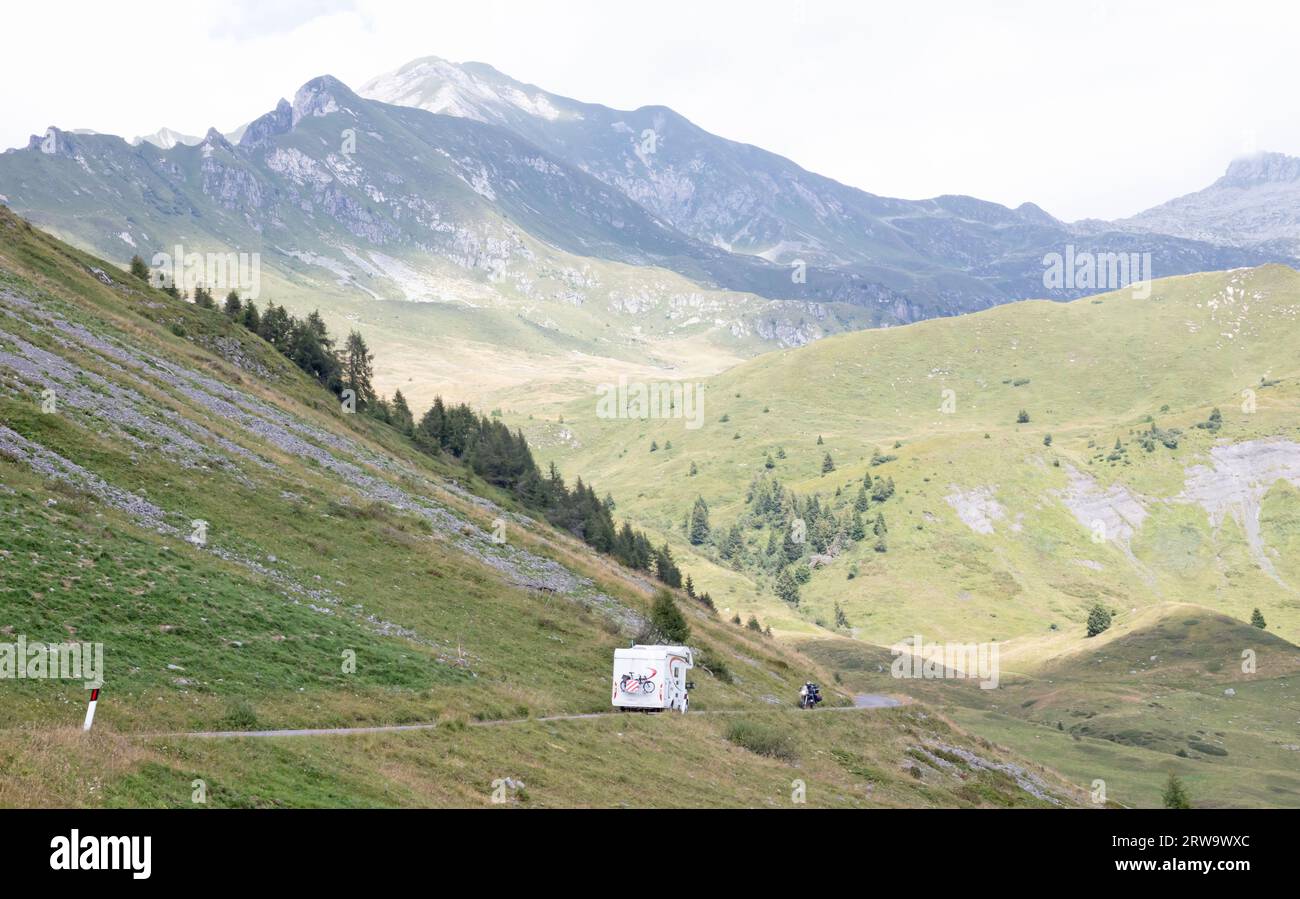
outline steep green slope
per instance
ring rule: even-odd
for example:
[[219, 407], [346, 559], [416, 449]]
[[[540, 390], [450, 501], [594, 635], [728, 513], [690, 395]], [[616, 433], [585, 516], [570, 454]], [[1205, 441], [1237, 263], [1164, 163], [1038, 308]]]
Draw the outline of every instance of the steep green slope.
[[[1074, 803], [1078, 794], [1063, 780], [912, 709], [804, 716], [789, 706], [799, 682], [829, 673], [778, 642], [733, 625], [679, 594], [700, 660], [692, 707], [726, 714], [540, 721], [541, 716], [607, 712], [611, 651], [635, 636], [647, 616], [652, 585], [520, 510], [454, 460], [424, 456], [395, 431], [368, 418], [343, 414], [336, 401], [265, 344], [219, 314], [170, 298], [0, 210], [0, 641], [103, 643], [105, 685], [93, 733], [79, 732], [87, 695], [81, 680], [0, 679], [0, 805], [191, 805], [197, 779], [205, 782], [210, 806], [490, 804], [495, 782], [510, 776], [527, 786], [509, 791], [510, 805], [789, 805], [793, 779], [806, 779], [809, 804], [861, 806]], [[197, 731], [345, 727], [437, 722], [434, 730], [362, 735], [227, 739], [177, 735]], [[921, 766], [916, 754], [946, 745], [972, 755], [963, 770]], [[505, 542], [491, 538], [503, 521]]]
[[[834, 622], [838, 602], [856, 636], [886, 645], [923, 627], [927, 638], [963, 640], [1033, 639], [1059, 629], [1079, 634], [1092, 604], [1128, 609], [1166, 601], [1194, 601], [1245, 620], [1258, 605], [1273, 632], [1293, 640], [1300, 636], [1295, 545], [1300, 532], [1296, 487], [1300, 482], [1300, 362], [1300, 275], [1287, 267], [1268, 267], [1159, 280], [1148, 299], [1124, 291], [1065, 304], [1025, 302], [959, 318], [829, 338], [803, 349], [769, 354], [704, 382], [704, 426], [691, 431], [679, 420], [600, 419], [593, 399], [564, 406], [562, 422], [528, 421], [542, 455], [570, 460], [624, 499], [619, 512], [673, 537], [702, 586], [729, 609], [758, 614], [781, 630], [806, 633]], [[801, 588], [798, 608], [776, 598], [774, 588], [781, 565], [766, 552], [774, 529], [781, 538], [788, 523], [756, 514], [749, 486], [760, 475], [831, 509], [842, 537], [864, 477], [893, 480], [895, 494], [865, 510], [866, 540], [841, 539]], [[682, 524], [697, 496], [708, 504], [711, 540], [691, 549]], [[724, 560], [718, 542], [736, 522], [742, 525], [744, 550]], [[886, 551], [877, 553], [871, 528], [878, 513], [887, 521]]]

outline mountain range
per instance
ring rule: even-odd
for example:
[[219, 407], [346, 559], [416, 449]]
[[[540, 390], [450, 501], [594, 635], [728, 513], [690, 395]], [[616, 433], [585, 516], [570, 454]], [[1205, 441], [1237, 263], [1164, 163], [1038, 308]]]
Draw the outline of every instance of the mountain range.
[[[198, 142], [167, 129], [136, 142], [51, 128], [21, 149], [0, 154], [0, 201], [73, 244], [119, 261], [173, 249], [259, 252], [266, 297], [301, 312], [319, 306], [328, 321], [363, 325], [389, 360], [384, 384], [432, 393], [457, 389], [455, 371], [469, 366], [493, 374], [468, 394], [475, 400], [541, 380], [560, 392], [628, 368], [679, 377], [710, 373], [767, 349], [802, 345], [832, 333], [968, 312], [1027, 296], [1072, 299], [1093, 286], [1044, 287], [1044, 256], [1055, 253], [1148, 253], [1155, 276], [1291, 260], [1285, 222], [1238, 235], [1194, 218], [1194, 203], [1116, 223], [1063, 223], [1030, 203], [1013, 209], [962, 195], [915, 201], [877, 196], [807, 171], [776, 154], [710, 134], [664, 106], [625, 111], [572, 100], [511, 79], [487, 65], [425, 58], [365, 83], [358, 94], [328, 75], [309, 82], [269, 112], [228, 135], [211, 128]], [[1229, 173], [1244, 208], [1277, 193]]]
[[[1094, 221], [1067, 225], [1030, 202], [1013, 209], [967, 196], [944, 196], [918, 201], [877, 196], [808, 171], [775, 154], [710, 134], [665, 106], [623, 110], [572, 100], [513, 79], [482, 63], [455, 64], [432, 56], [412, 62], [362, 85], [359, 93], [375, 99], [498, 125], [521, 135], [615, 187], [675, 227], [701, 241], [735, 252], [788, 264], [797, 259], [835, 271], [848, 271], [899, 290], [922, 307], [922, 316], [967, 311], [1004, 301], [1043, 295], [1042, 256], [1074, 243], [1080, 252], [1151, 252], [1156, 273], [1165, 276], [1265, 261], [1266, 249], [1253, 256], [1225, 252], [1217, 246], [1229, 243], [1212, 231], [1196, 235]], [[1089, 291], [1079, 289], [1052, 298], [1078, 297]], [[1250, 243], [1234, 241], [1230, 245], [1243, 250]], [[1136, 230], [1149, 236], [1139, 242], [1133, 235]]]

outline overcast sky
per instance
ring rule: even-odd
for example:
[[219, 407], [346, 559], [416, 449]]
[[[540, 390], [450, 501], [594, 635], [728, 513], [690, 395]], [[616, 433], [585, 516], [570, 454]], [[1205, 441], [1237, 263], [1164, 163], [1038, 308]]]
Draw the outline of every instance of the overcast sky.
[[1065, 219], [1124, 216], [1212, 182], [1232, 158], [1256, 148], [1300, 154], [1300, 115], [1296, 114], [1300, 4], [1280, 2], [1062, 2], [758, 0], [656, 0], [649, 2], [498, 0], [286, 0], [134, 0], [74, 2], [5, 3], [0, 50], [0, 146], [19, 146], [50, 124], [133, 136], [167, 126], [186, 133], [232, 128], [268, 110], [309, 78], [328, 72], [354, 87], [419, 55], [488, 62], [507, 74], [563, 95], [626, 109], [655, 103], [670, 106], [710, 131], [781, 153], [809, 169], [875, 193], [912, 199], [960, 192], [1014, 206], [1028, 200]]

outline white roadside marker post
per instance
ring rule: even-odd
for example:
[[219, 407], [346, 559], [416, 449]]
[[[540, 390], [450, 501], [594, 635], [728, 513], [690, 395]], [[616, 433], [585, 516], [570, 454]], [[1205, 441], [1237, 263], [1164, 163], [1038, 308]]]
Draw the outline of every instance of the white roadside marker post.
[[83, 731], [87, 732], [91, 730], [95, 714], [98, 696], [100, 691], [98, 687], [92, 690], [83, 728]]

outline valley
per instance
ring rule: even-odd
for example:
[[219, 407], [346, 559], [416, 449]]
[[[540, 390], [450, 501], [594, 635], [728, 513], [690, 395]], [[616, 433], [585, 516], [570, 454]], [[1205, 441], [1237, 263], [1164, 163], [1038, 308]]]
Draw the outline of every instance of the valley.
[[[1293, 769], [1300, 719], [1293, 676], [1300, 626], [1296, 555], [1300, 406], [1294, 348], [1300, 335], [1300, 275], [1280, 266], [1157, 280], [1146, 300], [1125, 291], [1059, 304], [1029, 301], [958, 318], [830, 338], [799, 350], [769, 354], [701, 382], [705, 425], [693, 430], [676, 420], [602, 418], [593, 397], [520, 421], [543, 458], [572, 460], [620, 499], [619, 512], [669, 540], [683, 566], [726, 616], [755, 618], [841, 674], [852, 689], [894, 690], [954, 704], [965, 726], [1031, 754], [1046, 739], [1081, 777], [1090, 759], [1111, 754], [1110, 776], [1130, 781], [1125, 759], [1150, 772], [1178, 750], [1180, 723], [1194, 717], [1260, 764], [1272, 787], [1252, 801], [1294, 806]], [[997, 645], [1007, 686], [988, 691], [954, 682], [891, 678], [889, 647], [915, 634], [938, 641]], [[1114, 614], [1114, 630], [1130, 631], [1119, 663], [1084, 626], [1097, 604]], [[1218, 802], [1230, 802], [1243, 773], [1212, 750], [1184, 769], [1228, 767], [1208, 777]], [[1155, 688], [1145, 674], [1194, 648], [1208, 651], [1201, 674], [1179, 666], [1181, 680]], [[1234, 635], [1198, 636], [1202, 615]], [[1246, 651], [1270, 659], [1250, 674], [1241, 669]], [[1057, 719], [1022, 713], [1017, 705], [1044, 709], [1047, 694]], [[1101, 708], [1118, 722], [1099, 730], [1091, 723]], [[700, 535], [695, 508], [707, 508], [707, 535]], [[805, 530], [807, 544], [788, 541], [795, 529]], [[1267, 632], [1245, 625], [1261, 613]], [[1151, 799], [1155, 780], [1138, 792]]]
[[[533, 515], [449, 454], [431, 456], [370, 415], [345, 415], [336, 399], [224, 313], [168, 296], [0, 210], [0, 639], [103, 644], [104, 688], [93, 731], [80, 732], [86, 693], [80, 681], [6, 680], [0, 703], [0, 806], [195, 806], [252, 807], [375, 806], [790, 805], [794, 779], [806, 784], [806, 803], [820, 806], [1077, 805], [1079, 790], [1055, 774], [912, 706], [803, 718], [786, 700], [818, 665], [779, 641], [733, 625], [679, 592], [676, 600], [700, 660], [692, 705], [700, 715], [541, 721], [548, 716], [607, 712], [611, 650], [646, 632], [658, 586]], [[264, 740], [165, 736], [188, 731], [423, 725], [422, 731]], [[925, 754], [958, 750], [966, 761], [947, 768]]]
[[[771, 152], [710, 133], [665, 105], [620, 109], [557, 95], [481, 64], [425, 57], [352, 87], [323, 74], [233, 132], [190, 136], [166, 127], [143, 139], [54, 126], [0, 156], [0, 666], [9, 640], [102, 644], [108, 669], [93, 731], [81, 732], [85, 685], [70, 678], [4, 679], [0, 710], [0, 807], [531, 807], [1158, 808], [1173, 773], [1199, 808], [1300, 806], [1300, 322], [1295, 159], [1278, 153], [1241, 157], [1211, 186], [1123, 219], [1062, 221], [1030, 201], [1012, 207], [961, 195], [897, 200], [837, 182]], [[696, 657], [688, 715], [611, 712], [612, 652], [636, 642], [689, 645]], [[209, 266], [230, 254], [249, 254], [256, 282], [222, 283]], [[1050, 280], [1051, 260], [1090, 256], [1099, 278]], [[906, 663], [903, 641], [946, 648], [959, 664]], [[160, 279], [156, 254], [198, 259], [189, 282]], [[794, 701], [806, 681], [821, 683], [829, 708], [801, 713]], [[1106, 260], [1144, 260], [1140, 276], [1106, 284]], [[247, 314], [287, 310], [281, 333]]]

